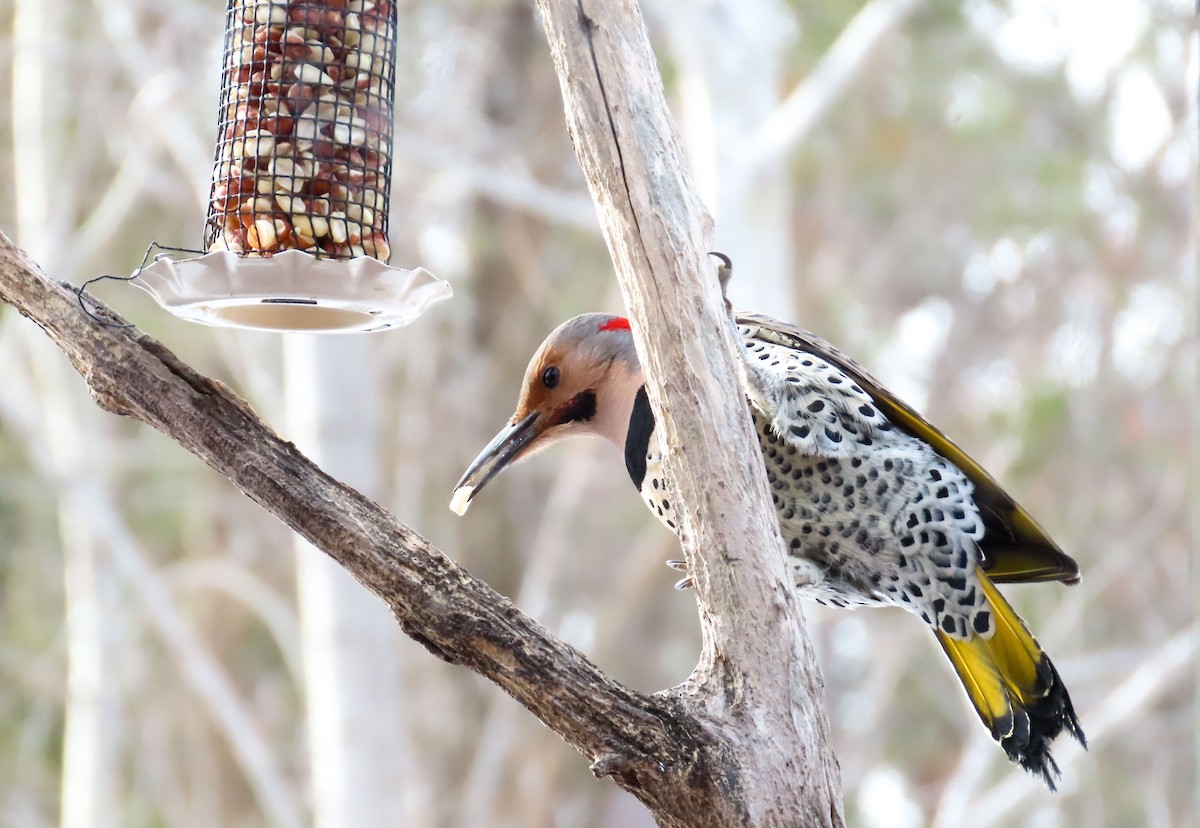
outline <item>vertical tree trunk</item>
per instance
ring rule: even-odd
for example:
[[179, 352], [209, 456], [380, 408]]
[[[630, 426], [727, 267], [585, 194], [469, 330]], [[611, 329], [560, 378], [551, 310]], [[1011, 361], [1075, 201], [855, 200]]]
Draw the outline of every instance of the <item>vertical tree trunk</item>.
[[[686, 705], [709, 716], [722, 744], [710, 759], [725, 773], [709, 824], [796, 825], [842, 825], [839, 771], [830, 746], [820, 674], [784, 560], [777, 518], [770, 502], [761, 456], [737, 378], [726, 312], [707, 251], [712, 249], [712, 225], [686, 172], [681, 143], [667, 108], [658, 70], [638, 5], [634, 0], [538, 0], [560, 84], [567, 121], [634, 324], [634, 335], [658, 429], [662, 430], [676, 491], [682, 503], [680, 533], [697, 592], [704, 646], [701, 661], [684, 691]], [[691, 825], [699, 816], [693, 812], [663, 824]]]
[[[114, 825], [118, 810], [117, 745], [119, 737], [119, 684], [112, 680], [113, 629], [120, 617], [119, 584], [103, 543], [86, 520], [77, 496], [63, 490], [57, 507], [64, 560], [67, 668], [62, 754], [61, 825], [65, 828], [104, 828]], [[16, 0], [13, 16], [12, 109], [16, 215], [19, 239], [48, 267], [56, 268], [61, 259], [61, 226], [69, 219], [66, 212], [52, 209], [55, 193], [69, 189], [54, 177], [57, 156], [65, 142], [65, 100], [50, 92], [51, 61], [57, 56], [66, 14], [61, 0]], [[105, 440], [95, 438], [95, 411], [83, 412], [67, 390], [68, 370], [36, 331], [26, 331], [43, 393], [54, 473], [70, 479], [109, 467], [101, 456]]]
[[[365, 828], [403, 824], [427, 824], [429, 817], [420, 806], [420, 787], [408, 784], [415, 776], [401, 715], [404, 700], [397, 658], [400, 633], [385, 607], [364, 598], [361, 586], [344, 570], [301, 538], [295, 540], [314, 822], [318, 828]], [[287, 336], [284, 352], [289, 437], [328, 472], [373, 496], [382, 486], [375, 395], [378, 382], [366, 336]]]
[[105, 476], [112, 463], [104, 457], [106, 423], [96, 418], [94, 410], [81, 408], [87, 403], [71, 394], [69, 371], [53, 348], [30, 331], [31, 352], [44, 406], [50, 459], [56, 475], [62, 480], [87, 479], [86, 486], [61, 487], [58, 499], [58, 519], [63, 551], [66, 613], [67, 671], [60, 824], [65, 828], [106, 828], [117, 825], [120, 805], [118, 767], [121, 723], [119, 670], [113, 663], [119, 640], [118, 630], [123, 613], [119, 577], [106, 544], [87, 517], [92, 510], [88, 494], [106, 485]]

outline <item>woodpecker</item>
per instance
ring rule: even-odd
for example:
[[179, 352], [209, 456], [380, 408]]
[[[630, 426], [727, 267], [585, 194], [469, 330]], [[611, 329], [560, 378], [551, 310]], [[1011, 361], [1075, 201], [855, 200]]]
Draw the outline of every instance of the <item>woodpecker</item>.
[[[901, 607], [930, 627], [954, 668], [980, 718], [1009, 757], [1054, 790], [1060, 772], [1048, 748], [1064, 729], [1086, 748], [1085, 737], [1059, 673], [995, 584], [1056, 581], [1078, 583], [1079, 567], [978, 463], [847, 356], [814, 334], [764, 315], [729, 312], [729, 324], [736, 326], [741, 384], [759, 442], [791, 572], [800, 595], [834, 607]], [[555, 442], [578, 435], [602, 436], [623, 452], [627, 471], [652, 512], [678, 535], [677, 501], [627, 318], [590, 312], [562, 323], [540, 346], [527, 368], [515, 414], [468, 468], [456, 486], [450, 508], [462, 515], [476, 493], [506, 468]], [[731, 273], [727, 257], [721, 257], [722, 286]], [[668, 564], [686, 571], [686, 563], [671, 560]]]

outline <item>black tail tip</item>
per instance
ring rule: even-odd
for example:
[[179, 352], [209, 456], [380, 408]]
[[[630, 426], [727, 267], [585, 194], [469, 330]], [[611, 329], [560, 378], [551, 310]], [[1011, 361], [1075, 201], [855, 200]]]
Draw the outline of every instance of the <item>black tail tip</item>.
[[1051, 792], [1057, 791], [1056, 782], [1061, 778], [1060, 769], [1050, 753], [1051, 743], [1064, 731], [1073, 738], [1086, 750], [1087, 741], [1065, 687], [1052, 664], [1044, 657], [1039, 669], [1048, 680], [1048, 689], [1035, 704], [1015, 711], [1012, 733], [999, 740], [1009, 758], [1030, 773], [1041, 778]]

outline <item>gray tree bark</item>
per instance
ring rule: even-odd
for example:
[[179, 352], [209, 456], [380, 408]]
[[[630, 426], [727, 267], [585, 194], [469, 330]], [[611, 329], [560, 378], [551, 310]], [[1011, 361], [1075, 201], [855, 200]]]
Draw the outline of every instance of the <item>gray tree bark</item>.
[[648, 377], [648, 394], [671, 456], [669, 462], [682, 503], [681, 535], [698, 593], [704, 647], [701, 661], [683, 691], [688, 706], [707, 715], [723, 741], [722, 762], [731, 772], [720, 803], [722, 824], [789, 825], [841, 824], [839, 770], [830, 748], [820, 675], [784, 561], [783, 549], [757, 443], [740, 388], [713, 261], [707, 256], [712, 236], [711, 221], [692, 185], [641, 14], [635, 0], [538, 0], [562, 91], [568, 127], [595, 203], [632, 320], [639, 357]]
[[[597, 776], [609, 776], [644, 802], [662, 826], [842, 826], [838, 768], [829, 746], [819, 671], [788, 576], [757, 446], [739, 388], [713, 264], [706, 255], [712, 224], [692, 190], [639, 11], [633, 2], [539, 0], [563, 92], [568, 122], [626, 298], [656, 415], [667, 439], [679, 492], [684, 545], [696, 583], [704, 645], [701, 662], [684, 686], [648, 696], [621, 686], [363, 495], [331, 478], [276, 435], [230, 389], [193, 371], [155, 340], [133, 329], [101, 324], [82, 310], [75, 292], [46, 278], [8, 239], [0, 235], [0, 296], [36, 322], [67, 354], [102, 408], [152, 424], [191, 451], [334, 560], [384, 601], [407, 633], [438, 656], [491, 679], [588, 757]], [[120, 320], [95, 302], [96, 314]]]

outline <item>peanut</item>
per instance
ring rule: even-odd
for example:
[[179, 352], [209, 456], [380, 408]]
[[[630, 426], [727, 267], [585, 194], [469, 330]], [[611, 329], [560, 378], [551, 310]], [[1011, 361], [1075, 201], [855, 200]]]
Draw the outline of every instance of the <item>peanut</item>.
[[214, 168], [206, 235], [206, 248], [263, 257], [288, 248], [307, 250], [318, 256], [387, 258], [386, 223], [391, 130], [383, 97], [391, 93], [386, 78], [392, 69], [391, 36], [395, 29], [392, 0], [326, 0], [322, 4], [263, 0], [229, 0], [233, 28], [228, 36], [225, 58], [227, 89], [223, 92], [218, 155]]

